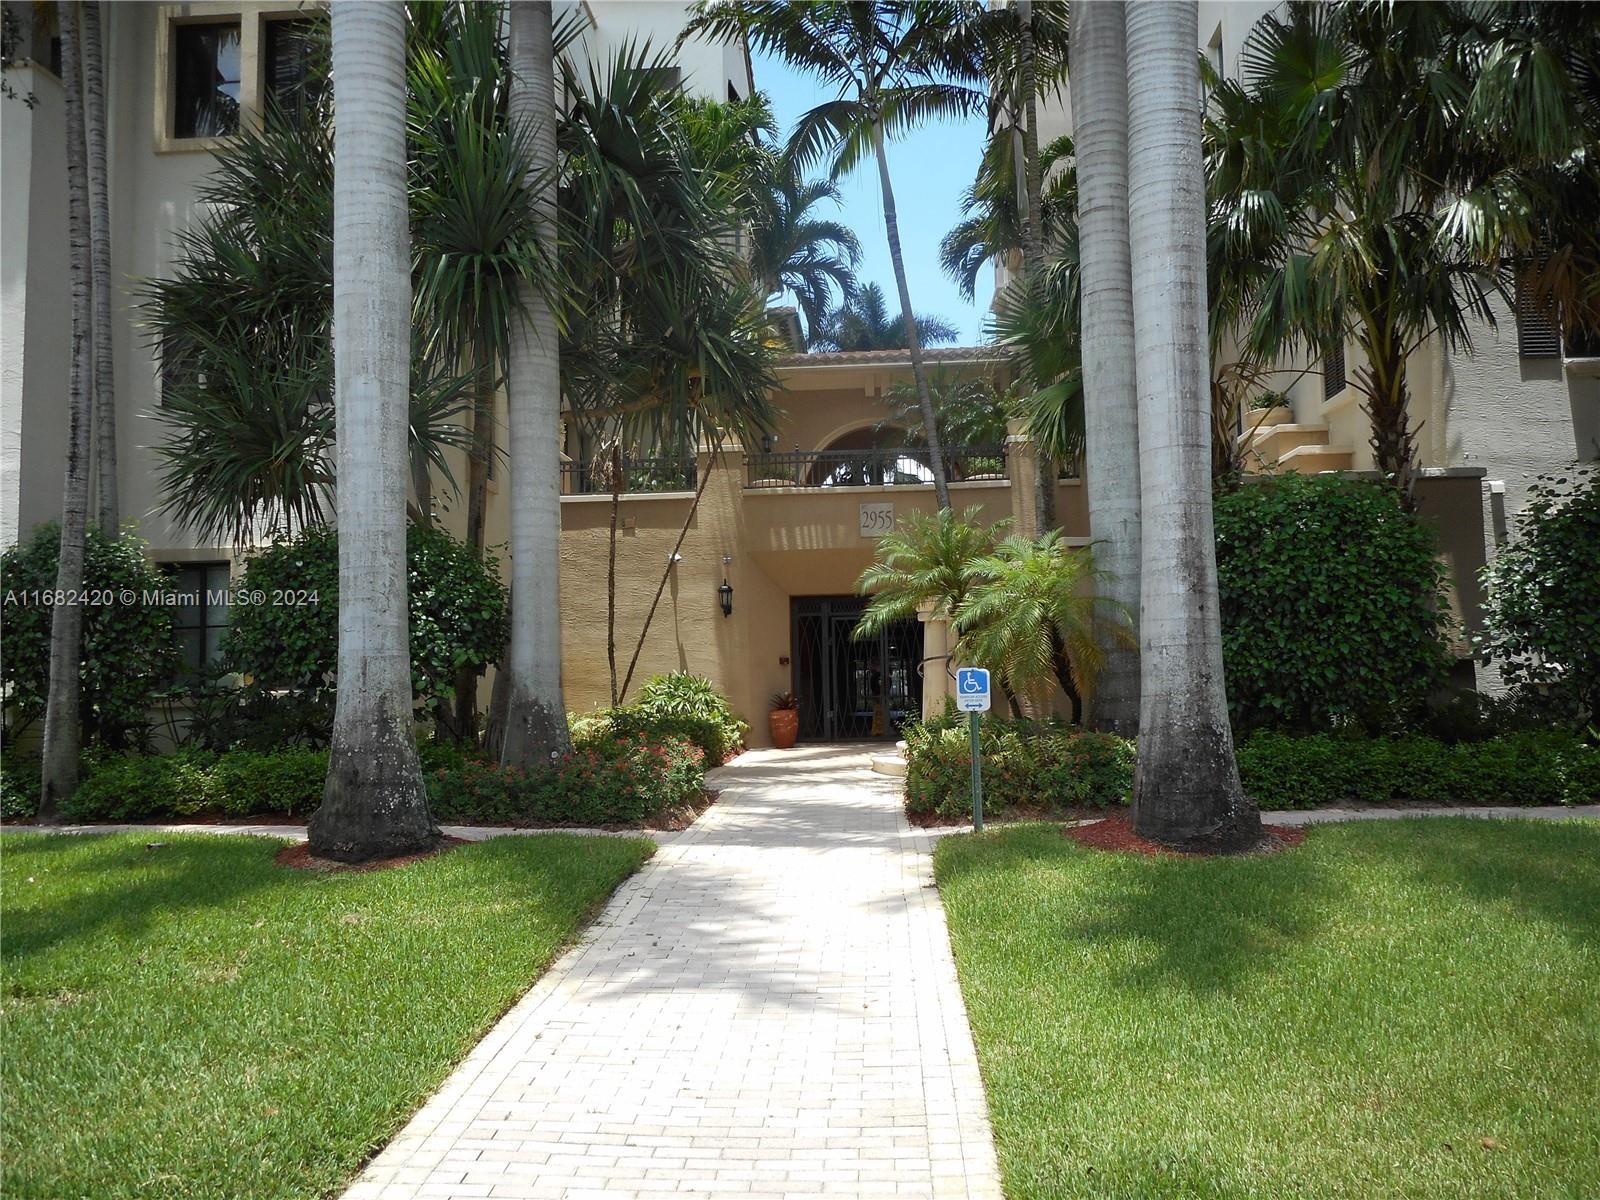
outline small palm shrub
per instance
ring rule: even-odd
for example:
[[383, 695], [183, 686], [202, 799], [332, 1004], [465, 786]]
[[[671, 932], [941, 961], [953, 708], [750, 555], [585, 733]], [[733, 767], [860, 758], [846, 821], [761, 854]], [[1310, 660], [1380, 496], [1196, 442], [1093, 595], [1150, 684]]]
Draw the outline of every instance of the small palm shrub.
[[[653, 676], [644, 684], [635, 703], [613, 720], [618, 731], [681, 733], [700, 744], [710, 762], [716, 766], [741, 748], [748, 725], [735, 714], [727, 697], [708, 679], [683, 672]], [[705, 729], [708, 724], [717, 730], [714, 740]]]

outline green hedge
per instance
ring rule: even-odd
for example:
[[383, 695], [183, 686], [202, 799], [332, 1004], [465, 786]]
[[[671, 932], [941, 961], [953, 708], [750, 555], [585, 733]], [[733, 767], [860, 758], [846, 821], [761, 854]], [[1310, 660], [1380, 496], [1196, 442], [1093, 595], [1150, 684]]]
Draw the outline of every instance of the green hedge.
[[[1236, 753], [1245, 790], [1263, 810], [1298, 809], [1352, 803], [1418, 803], [1525, 806], [1592, 803], [1600, 799], [1600, 748], [1567, 733], [1546, 731], [1510, 733], [1483, 741], [1450, 743], [1419, 735], [1372, 739], [1259, 732], [1240, 741]], [[982, 725], [985, 808], [996, 815], [1015, 805], [1055, 808], [1126, 803], [1131, 793], [1135, 743], [1106, 735], [1073, 733], [1059, 727], [989, 718]], [[970, 812], [970, 762], [967, 731], [947, 717], [909, 728], [905, 804], [908, 813], [960, 818]]]
[[652, 677], [642, 688], [638, 700], [632, 705], [611, 709], [600, 709], [581, 716], [568, 716], [575, 748], [590, 745], [595, 739], [625, 735], [642, 736], [652, 740], [673, 737], [689, 740], [701, 749], [709, 766], [720, 766], [741, 749], [748, 725], [734, 714], [729, 701], [709, 680], [682, 672]]
[[[568, 823], [582, 825], [630, 825], [698, 798], [704, 779], [704, 756], [699, 747], [685, 739], [634, 734], [595, 735], [562, 764], [523, 772], [482, 762], [451, 747], [425, 746], [421, 751], [425, 783], [435, 819], [453, 823]], [[233, 817], [272, 814], [306, 816], [320, 804], [327, 767], [327, 751], [297, 748], [268, 752], [186, 750], [164, 755], [125, 755], [105, 758], [89, 766], [77, 792], [63, 807], [63, 817], [75, 822], [126, 821], [204, 816]], [[33, 815], [22, 775], [7, 774], [5, 786], [6, 816], [12, 819]]]

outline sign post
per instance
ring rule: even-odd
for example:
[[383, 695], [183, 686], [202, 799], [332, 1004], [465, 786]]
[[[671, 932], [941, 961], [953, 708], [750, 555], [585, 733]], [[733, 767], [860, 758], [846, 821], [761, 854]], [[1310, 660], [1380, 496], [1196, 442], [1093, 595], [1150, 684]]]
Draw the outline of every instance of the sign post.
[[980, 725], [980, 714], [989, 710], [991, 706], [990, 673], [986, 668], [962, 667], [957, 670], [957, 708], [969, 714], [969, 726], [973, 823], [975, 833], [983, 831]]

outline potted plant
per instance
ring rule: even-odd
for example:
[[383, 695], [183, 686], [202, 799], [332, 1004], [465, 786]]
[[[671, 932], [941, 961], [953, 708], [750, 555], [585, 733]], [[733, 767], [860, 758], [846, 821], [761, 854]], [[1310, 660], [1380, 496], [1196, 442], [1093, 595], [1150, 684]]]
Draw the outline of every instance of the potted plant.
[[772, 695], [768, 717], [769, 730], [774, 748], [787, 749], [794, 746], [798, 733], [798, 700], [791, 691], [783, 691]]

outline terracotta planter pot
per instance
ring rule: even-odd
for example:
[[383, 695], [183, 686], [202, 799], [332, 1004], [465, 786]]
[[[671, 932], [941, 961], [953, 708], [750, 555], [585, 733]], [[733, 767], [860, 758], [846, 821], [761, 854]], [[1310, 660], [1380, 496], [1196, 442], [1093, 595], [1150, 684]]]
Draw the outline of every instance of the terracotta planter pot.
[[793, 747], [796, 741], [798, 732], [798, 711], [791, 709], [769, 711], [768, 718], [769, 730], [774, 747], [780, 749], [787, 749]]

